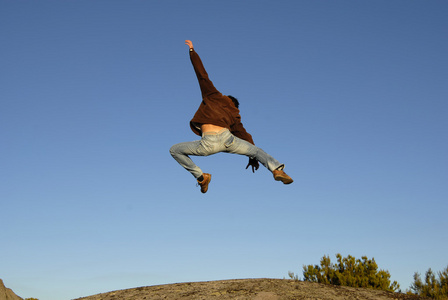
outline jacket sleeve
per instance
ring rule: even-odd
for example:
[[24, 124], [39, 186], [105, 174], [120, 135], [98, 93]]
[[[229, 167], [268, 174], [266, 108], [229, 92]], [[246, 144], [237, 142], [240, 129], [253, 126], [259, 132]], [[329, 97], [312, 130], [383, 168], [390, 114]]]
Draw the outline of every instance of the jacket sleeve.
[[219, 92], [214, 86], [211, 80], [210, 80], [201, 60], [198, 54], [192, 48], [192, 51], [190, 51], [190, 59], [192, 63], [194, 69], [199, 83], [202, 95], [204, 97], [207, 95], [214, 93]]

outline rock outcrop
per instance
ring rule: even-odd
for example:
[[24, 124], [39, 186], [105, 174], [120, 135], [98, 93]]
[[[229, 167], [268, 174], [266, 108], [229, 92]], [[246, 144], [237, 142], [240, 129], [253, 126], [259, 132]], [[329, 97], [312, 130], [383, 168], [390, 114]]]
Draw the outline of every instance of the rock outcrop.
[[0, 278], [0, 300], [23, 300], [22, 298], [18, 296], [10, 289], [5, 287], [5, 286], [2, 280]]
[[231, 280], [204, 282], [198, 282], [171, 284], [136, 288], [116, 291], [75, 299], [79, 300], [186, 300], [299, 300], [315, 300], [317, 299], [324, 300], [423, 300], [430, 299], [413, 295], [408, 295], [377, 290], [337, 286], [283, 279], [242, 279], [238, 280]]

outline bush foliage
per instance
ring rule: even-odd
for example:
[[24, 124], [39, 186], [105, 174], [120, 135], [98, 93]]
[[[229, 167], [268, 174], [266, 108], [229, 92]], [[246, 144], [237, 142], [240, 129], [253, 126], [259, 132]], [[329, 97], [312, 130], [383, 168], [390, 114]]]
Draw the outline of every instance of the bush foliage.
[[434, 299], [441, 300], [448, 299], [448, 265], [444, 270], [438, 273], [438, 280], [433, 272], [430, 267], [425, 274], [425, 281], [423, 282], [421, 278], [419, 273], [414, 273], [414, 281], [411, 287], [411, 291], [418, 295], [423, 296], [430, 297]]
[[[373, 258], [369, 259], [365, 256], [360, 259], [355, 259], [355, 257], [349, 255], [344, 259], [340, 254], [336, 254], [337, 263], [332, 264], [329, 256], [325, 256], [320, 260], [320, 265], [314, 265], [303, 266], [303, 273], [304, 281], [314, 282], [344, 286], [368, 288], [378, 289], [388, 291], [395, 291], [399, 289], [399, 284], [395, 281], [391, 283], [389, 272], [384, 270], [378, 270], [378, 266]], [[290, 277], [294, 279], [294, 275], [290, 273]]]

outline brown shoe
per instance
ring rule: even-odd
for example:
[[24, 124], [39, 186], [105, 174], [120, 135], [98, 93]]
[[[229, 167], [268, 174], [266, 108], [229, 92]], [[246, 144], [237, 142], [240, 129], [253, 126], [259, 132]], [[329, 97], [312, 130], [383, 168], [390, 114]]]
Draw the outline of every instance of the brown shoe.
[[202, 174], [202, 175], [204, 179], [201, 181], [198, 180], [198, 185], [202, 186], [201, 187], [201, 191], [202, 193], [206, 193], [208, 189], [208, 186], [211, 180], [211, 174], [205, 173]]
[[293, 179], [289, 176], [282, 170], [275, 170], [273, 171], [274, 179], [277, 181], [281, 181], [285, 184], [289, 184], [293, 182]]

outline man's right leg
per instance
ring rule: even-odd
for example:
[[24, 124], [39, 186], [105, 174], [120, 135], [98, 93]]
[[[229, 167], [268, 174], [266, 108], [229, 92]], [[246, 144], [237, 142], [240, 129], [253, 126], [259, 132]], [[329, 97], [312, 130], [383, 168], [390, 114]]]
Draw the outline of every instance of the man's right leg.
[[228, 148], [226, 152], [248, 156], [248, 157], [257, 159], [260, 163], [273, 173], [274, 179], [277, 181], [281, 181], [285, 184], [289, 184], [293, 182], [292, 178], [283, 171], [285, 165], [280, 163], [277, 160], [260, 148], [246, 141], [232, 135], [229, 140], [227, 146]]
[[230, 139], [229, 145], [227, 147], [226, 152], [236, 154], [248, 156], [248, 157], [257, 159], [262, 165], [272, 172], [277, 169], [282, 170], [285, 166], [279, 162], [273, 157], [260, 148], [244, 140], [232, 135]]

